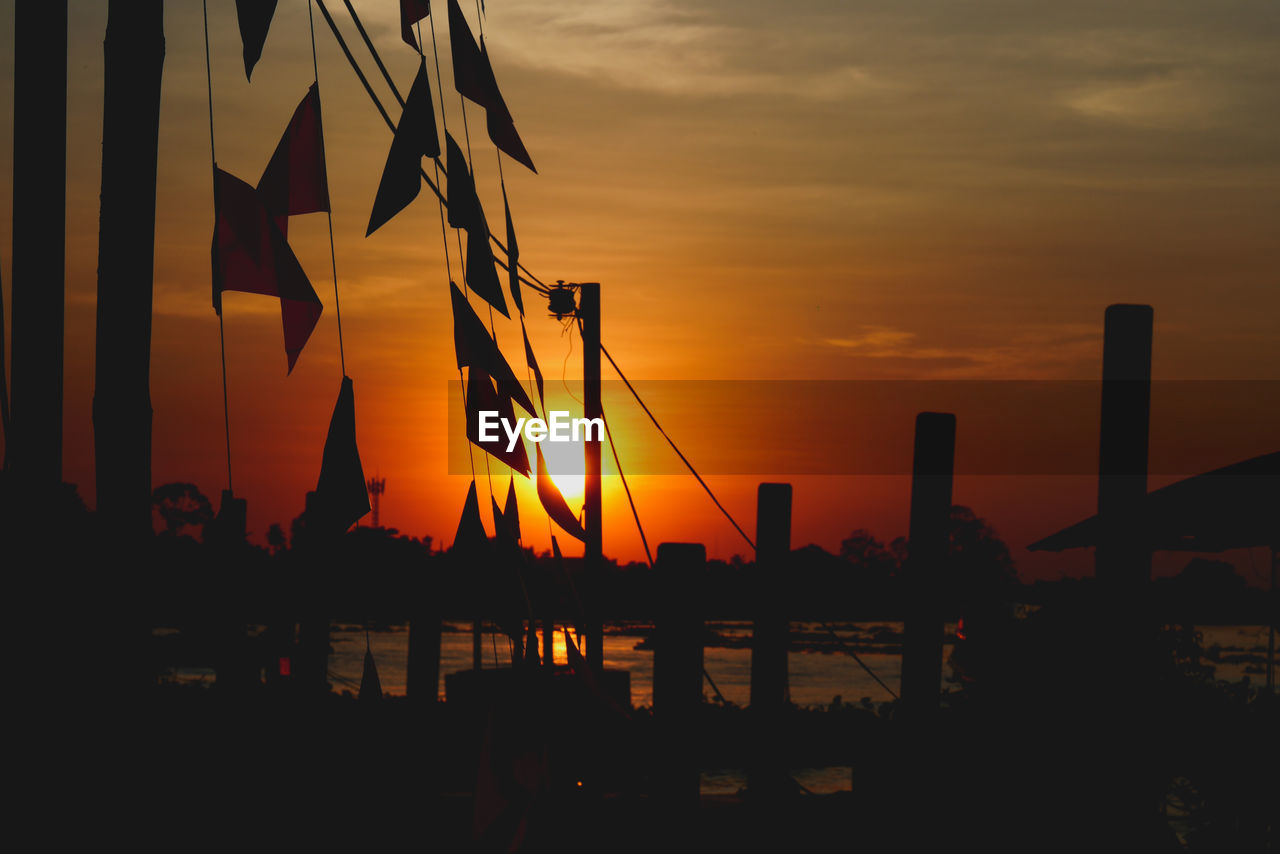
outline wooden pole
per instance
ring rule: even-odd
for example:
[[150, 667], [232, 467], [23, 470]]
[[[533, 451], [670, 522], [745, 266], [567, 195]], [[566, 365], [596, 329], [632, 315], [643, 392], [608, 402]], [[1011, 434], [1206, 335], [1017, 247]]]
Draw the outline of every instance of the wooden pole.
[[94, 422], [97, 512], [104, 531], [132, 539], [152, 533], [151, 480], [152, 407], [149, 391], [158, 139], [161, 82], [165, 51], [162, 0], [111, 0], [104, 49], [104, 106], [95, 365]]
[[1118, 304], [1107, 307], [1105, 317], [1100, 436], [1098, 498], [1099, 539], [1095, 553], [1095, 573], [1099, 583], [1107, 587], [1110, 599], [1131, 600], [1150, 578], [1151, 552], [1140, 515], [1147, 491], [1148, 446], [1153, 319], [1151, 306]]
[[406, 695], [412, 703], [431, 704], [438, 700], [440, 667], [442, 619], [435, 605], [438, 599], [422, 590], [424, 585], [418, 584], [415, 591], [412, 616], [409, 621], [409, 631], [406, 682]]
[[1277, 623], [1280, 619], [1280, 599], [1277, 599], [1277, 576], [1280, 571], [1280, 545], [1273, 545], [1271, 549], [1270, 601], [1269, 616], [1267, 676], [1266, 680], [1268, 692], [1275, 692], [1275, 669], [1276, 629]]
[[62, 439], [65, 288], [65, 256], [68, 3], [64, 0], [17, 0], [14, 17], [14, 141], [13, 157], [12, 294], [11, 435], [5, 438], [12, 470], [31, 489], [52, 494], [62, 482]]
[[937, 713], [941, 678], [941, 654], [943, 638], [943, 621], [939, 589], [949, 545], [949, 525], [953, 478], [956, 419], [952, 414], [924, 412], [916, 417], [907, 573], [907, 591], [901, 683], [901, 705], [905, 718], [926, 719]]
[[775, 794], [784, 790], [787, 779], [779, 732], [785, 708], [789, 700], [788, 671], [789, 621], [784, 605], [787, 588], [787, 563], [791, 546], [792, 488], [790, 484], [763, 483], [758, 486], [755, 570], [753, 584], [755, 622], [753, 629], [749, 709], [753, 719], [752, 763], [748, 768], [748, 791], [754, 794]]
[[[601, 396], [601, 327], [599, 283], [584, 283], [580, 285], [578, 315], [582, 323], [584, 395], [584, 415], [586, 419], [603, 418]], [[588, 430], [589, 439], [585, 444], [585, 501], [584, 524], [586, 535], [584, 568], [593, 586], [597, 586], [603, 570], [601, 466], [603, 437]], [[603, 628], [598, 596], [594, 596], [587, 604], [586, 626], [587, 644], [586, 658], [589, 667], [598, 674], [603, 670]]]
[[683, 803], [696, 802], [699, 796], [699, 767], [697, 759], [697, 714], [702, 702], [703, 648], [702, 586], [704, 582], [706, 558], [705, 548], [702, 544], [664, 543], [659, 545], [654, 569], [658, 606], [654, 631], [653, 700], [654, 718], [661, 737], [662, 767], [657, 775], [660, 797]]

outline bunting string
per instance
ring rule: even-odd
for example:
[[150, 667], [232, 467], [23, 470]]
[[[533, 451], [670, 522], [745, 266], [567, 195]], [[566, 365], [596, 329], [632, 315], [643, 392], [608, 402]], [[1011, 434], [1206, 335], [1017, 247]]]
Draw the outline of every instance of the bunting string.
[[[336, 268], [336, 253], [333, 229], [332, 208], [331, 202], [326, 209], [331, 257], [331, 263], [334, 286], [334, 303], [337, 326], [341, 369], [343, 377], [347, 376], [345, 368], [345, 357], [339, 296], [338, 278]], [[318, 98], [319, 96], [318, 63], [316, 47], [314, 23], [311, 0], [308, 0], [308, 17], [313, 58], [313, 69]]]
[[[215, 230], [218, 215], [217, 206], [217, 174], [211, 64], [207, 8], [207, 0], [202, 0], [203, 29], [206, 57], [206, 69], [211, 159], [211, 172], [214, 181], [215, 207]], [[233, 492], [231, 443], [229, 425], [229, 404], [223, 312], [220, 307], [218, 313], [222, 384], [224, 411], [224, 428], [227, 464], [227, 487], [229, 492]]]
[[[357, 78], [389, 129], [394, 133], [396, 126], [351, 51], [348, 45], [322, 0], [314, 0], [326, 23]], [[525, 275], [520, 276], [520, 281], [535, 291], [547, 296], [551, 288], [524, 265], [517, 262], [517, 269]], [[423, 167], [421, 171], [422, 178], [441, 203], [448, 207], [447, 199], [439, 188], [438, 175], [435, 182]], [[507, 247], [491, 232], [489, 241], [505, 256], [509, 255]], [[375, 58], [380, 57], [375, 47], [366, 37], [366, 45]], [[500, 258], [495, 257], [496, 264], [509, 272], [509, 265]], [[405, 102], [394, 86], [388, 81], [402, 108]], [[447, 177], [447, 169], [436, 158], [436, 167]], [[353, 19], [359, 28], [359, 18], [349, 6]], [[439, 67], [437, 54], [437, 83], [439, 87]], [[432, 30], [434, 39], [434, 27], [432, 22]]]

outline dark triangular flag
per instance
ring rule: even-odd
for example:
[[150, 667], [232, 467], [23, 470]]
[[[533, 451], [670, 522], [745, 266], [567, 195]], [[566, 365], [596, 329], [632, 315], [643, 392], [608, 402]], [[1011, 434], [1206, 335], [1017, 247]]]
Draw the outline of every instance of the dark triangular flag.
[[439, 139], [434, 120], [434, 111], [424, 59], [420, 64], [394, 136], [379, 184], [367, 230], [366, 237], [398, 213], [417, 197], [421, 184], [421, 158], [438, 156], [440, 152]]
[[519, 252], [504, 181], [502, 181], [502, 188], [506, 226], [507, 258], [509, 287], [513, 301], [522, 316], [525, 310], [523, 305], [519, 275]]
[[513, 118], [498, 88], [486, 48], [482, 40], [480, 48], [480, 57], [483, 64], [483, 72], [492, 91], [490, 99], [494, 104], [486, 107], [486, 129], [491, 140], [497, 148], [536, 173], [537, 171], [529, 154], [515, 127]]
[[522, 439], [518, 438], [509, 451], [510, 441], [504, 429], [499, 425], [492, 427], [487, 433], [497, 439], [483, 441], [480, 434], [480, 412], [498, 412], [498, 418], [514, 426], [516, 419], [510, 397], [495, 391], [491, 377], [473, 366], [469, 371], [466, 402], [467, 434], [470, 441], [514, 470], [528, 476], [530, 469], [527, 453]]
[[476, 484], [473, 478], [470, 485], [452, 547], [453, 551], [472, 556], [484, 549], [488, 543], [479, 510]]
[[501, 539], [506, 535], [507, 531], [506, 525], [502, 510], [499, 507], [495, 499], [491, 494], [491, 511], [494, 525], [495, 537]]
[[257, 188], [265, 206], [275, 219], [281, 233], [287, 235], [288, 216], [330, 210], [321, 115], [321, 104], [317, 84], [313, 83], [307, 94], [297, 107], [260, 180]]
[[362, 675], [357, 700], [365, 702], [382, 700], [382, 690], [375, 662], [370, 649], [367, 648], [364, 658]]
[[460, 94], [487, 109], [497, 106], [499, 101], [491, 70], [485, 57], [476, 42], [456, 0], [449, 0], [448, 16], [455, 88]]
[[540, 501], [549, 517], [568, 534], [584, 542], [586, 537], [585, 531], [569, 508], [559, 489], [549, 475], [545, 459], [541, 451], [541, 444], [536, 442], [537, 490]]
[[446, 162], [448, 221], [449, 226], [455, 228], [470, 228], [474, 222], [479, 205], [473, 180], [467, 163], [461, 149], [451, 135], [446, 131]]
[[237, 13], [243, 48], [243, 56], [247, 79], [251, 79], [252, 70], [260, 58], [278, 0], [236, 0]]
[[454, 336], [457, 367], [478, 367], [496, 382], [501, 393], [518, 404], [533, 417], [537, 412], [523, 387], [487, 330], [455, 283], [451, 283], [451, 296], [454, 324]]
[[215, 226], [212, 247], [213, 279], [213, 304], [216, 312], [221, 313], [221, 296], [224, 289], [279, 297], [288, 367], [291, 372], [322, 311], [322, 305], [299, 263], [256, 190], [240, 179], [220, 169], [215, 169]]
[[519, 514], [513, 476], [509, 481], [509, 487], [503, 511], [503, 517], [513, 537], [518, 542], [521, 538], [521, 534]]
[[331, 531], [343, 532], [370, 511], [367, 489], [356, 441], [353, 387], [351, 379], [344, 376], [333, 412], [323, 453], [321, 470], [316, 490], [316, 506]]
[[467, 228], [467, 261], [465, 271], [465, 279], [471, 290], [484, 299], [506, 317], [510, 317], [497, 273], [490, 243], [488, 226], [482, 210], [477, 203], [476, 211], [472, 225]]
[[532, 370], [535, 380], [541, 404], [545, 413], [544, 381], [527, 335], [522, 318], [521, 320], [522, 332], [527, 363], [528, 367]]
[[401, 35], [405, 43], [416, 50], [421, 50], [413, 34], [413, 25], [430, 14], [430, 0], [400, 0], [401, 26]]
[[446, 159], [448, 220], [449, 226], [466, 230], [468, 238], [465, 279], [471, 289], [506, 316], [510, 317], [497, 275], [489, 242], [489, 229], [475, 189], [474, 180], [461, 149], [451, 135], [446, 132]]

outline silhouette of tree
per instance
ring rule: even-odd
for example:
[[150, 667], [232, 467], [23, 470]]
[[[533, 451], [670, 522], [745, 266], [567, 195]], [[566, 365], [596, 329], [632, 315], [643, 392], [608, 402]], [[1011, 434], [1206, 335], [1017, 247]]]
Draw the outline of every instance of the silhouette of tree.
[[279, 523], [272, 523], [269, 527], [266, 533], [266, 540], [273, 555], [277, 554], [282, 551], [287, 547], [287, 539], [284, 531]]
[[950, 512], [949, 549], [949, 574], [971, 591], [978, 589], [985, 591], [1004, 586], [1016, 580], [1016, 573], [1009, 549], [987, 522], [965, 506], [953, 505]]
[[165, 533], [171, 536], [177, 536], [186, 526], [202, 527], [215, 517], [209, 499], [192, 483], [174, 482], [157, 487], [152, 494], [152, 502], [165, 527]]
[[865, 529], [857, 529], [841, 542], [840, 557], [849, 562], [862, 573], [882, 579], [891, 575], [895, 568], [894, 556], [886, 549], [884, 544]]

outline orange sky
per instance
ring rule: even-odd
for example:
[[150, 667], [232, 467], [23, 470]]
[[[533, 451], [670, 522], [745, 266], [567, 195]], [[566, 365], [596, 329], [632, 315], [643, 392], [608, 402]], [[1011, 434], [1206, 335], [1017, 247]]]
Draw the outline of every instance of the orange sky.
[[[634, 379], [1098, 378], [1102, 311], [1109, 302], [1149, 302], [1156, 306], [1155, 376], [1159, 379], [1280, 379], [1276, 275], [1280, 252], [1280, 54], [1275, 4], [1077, 3], [805, 3], [492, 0], [484, 26], [498, 79], [540, 175], [506, 161], [507, 183], [524, 263], [541, 278], [602, 281], [604, 343]], [[363, 234], [390, 137], [317, 14], [317, 42], [348, 370], [355, 383], [359, 441], [366, 473], [387, 477], [383, 524], [450, 543], [468, 479], [446, 474], [446, 389], [453, 372], [451, 321], [437, 207], [428, 193], [367, 240]], [[154, 481], [192, 480], [214, 499], [225, 483], [217, 324], [209, 299], [210, 181], [203, 42], [198, 3], [168, 3], [160, 148], [152, 392], [155, 409]], [[255, 536], [296, 516], [318, 473], [321, 446], [340, 377], [325, 218], [319, 213], [293, 219], [289, 238], [327, 308], [293, 375], [286, 377], [277, 303], [261, 296], [227, 294], [226, 333], [235, 482]], [[91, 399], [105, 3], [72, 2], [70, 38], [65, 473], [93, 501]], [[252, 83], [245, 82], [233, 3], [211, 0], [210, 5], [218, 164], [255, 183], [312, 75], [306, 3], [282, 0]], [[907, 483], [901, 477], [797, 477], [795, 541], [835, 548], [853, 527], [868, 527], [887, 540], [906, 531]], [[959, 477], [954, 498], [986, 515], [1016, 547], [1092, 512], [1092, 477], [1054, 479]], [[700, 539], [719, 557], [746, 549], [689, 478], [648, 476], [632, 484], [651, 541]], [[13, 0], [0, 3], [0, 257], [9, 299]], [[403, 90], [411, 81], [417, 56], [399, 40], [396, 2], [364, 0], [355, 4]], [[529, 293], [530, 333], [549, 384], [557, 384], [570, 342]], [[605, 553], [630, 560], [642, 555], [619, 485], [607, 483]], [[754, 476], [709, 479], [748, 531], [754, 526]], [[473, 133], [478, 186], [495, 225], [501, 209], [493, 149]], [[1086, 570], [1088, 555], [1033, 556], [1014, 548], [1025, 577]], [[714, 447], [715, 434], [672, 412], [675, 436], [695, 463]], [[622, 457], [662, 452], [661, 439], [627, 412]], [[449, 126], [457, 134], [461, 108], [450, 84], [443, 3], [437, 3]], [[327, 3], [371, 77], [378, 77], [341, 5]], [[519, 367], [519, 326], [498, 318], [499, 342]], [[1218, 464], [1265, 451], [1253, 429]], [[529, 544], [546, 547], [545, 525], [526, 520]], [[533, 490], [521, 488], [525, 519], [537, 516]], [[479, 108], [468, 107], [472, 129], [483, 127]], [[1077, 438], [1093, 454], [1096, 432]], [[577, 341], [567, 375], [579, 372]]]

